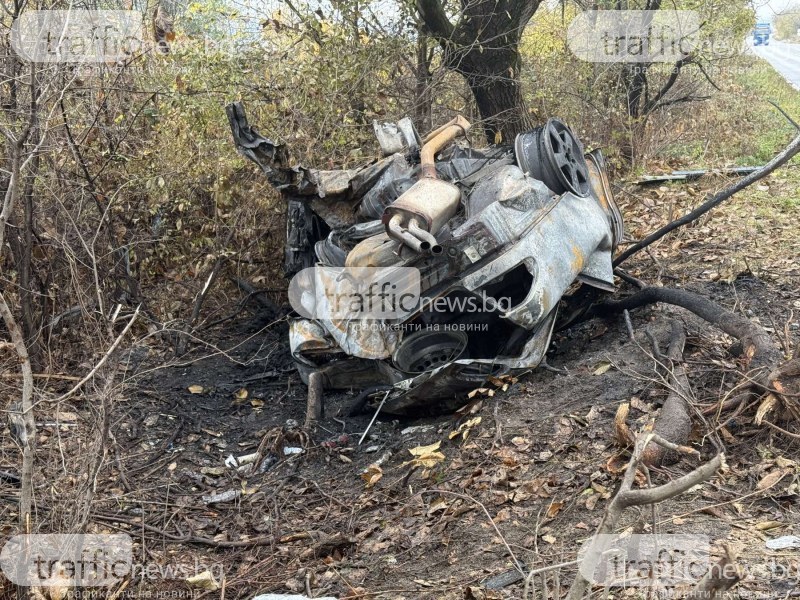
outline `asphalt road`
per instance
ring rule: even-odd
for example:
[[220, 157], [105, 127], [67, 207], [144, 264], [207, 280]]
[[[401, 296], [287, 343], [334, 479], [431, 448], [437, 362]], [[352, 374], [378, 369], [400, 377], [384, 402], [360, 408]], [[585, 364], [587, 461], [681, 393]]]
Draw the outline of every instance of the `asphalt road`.
[[757, 55], [764, 59], [768, 62], [792, 84], [796, 89], [800, 89], [800, 44], [791, 44], [779, 41], [771, 40], [768, 46], [752, 46], [752, 51]]

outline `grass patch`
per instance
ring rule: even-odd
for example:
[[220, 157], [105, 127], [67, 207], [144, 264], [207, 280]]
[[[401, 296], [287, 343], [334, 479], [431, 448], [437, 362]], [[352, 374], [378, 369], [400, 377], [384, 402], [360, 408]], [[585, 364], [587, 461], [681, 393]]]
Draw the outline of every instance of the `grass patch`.
[[734, 165], [760, 165], [770, 160], [797, 132], [769, 101], [775, 102], [797, 121], [800, 121], [800, 93], [766, 62], [756, 56], [743, 56], [712, 73], [712, 78], [721, 89], [710, 100], [694, 106], [679, 118], [679, 128], [687, 134], [664, 147], [661, 154], [688, 167], [714, 167]]

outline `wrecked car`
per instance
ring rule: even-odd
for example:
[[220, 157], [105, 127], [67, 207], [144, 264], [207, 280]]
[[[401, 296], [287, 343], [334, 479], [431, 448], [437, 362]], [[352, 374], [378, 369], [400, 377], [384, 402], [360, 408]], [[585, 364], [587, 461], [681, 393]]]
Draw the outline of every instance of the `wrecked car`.
[[[287, 148], [261, 136], [249, 125], [242, 105], [236, 102], [226, 108], [238, 152], [256, 163], [287, 202], [287, 231], [284, 268], [301, 300], [292, 303], [300, 315], [290, 324], [290, 348], [304, 382], [315, 371], [321, 372], [325, 389], [366, 389], [362, 397], [380, 390], [385, 413], [402, 414], [424, 406], [445, 405], [484, 383], [490, 377], [539, 366], [549, 345], [561, 299], [577, 282], [605, 291], [614, 291], [612, 255], [622, 235], [622, 217], [613, 199], [601, 152], [584, 153], [581, 143], [565, 124], [556, 118], [516, 138], [514, 144], [475, 149], [464, 141], [471, 124], [460, 115], [421, 138], [409, 119], [374, 126], [383, 157], [359, 169], [324, 171], [290, 165]], [[383, 290], [390, 288], [398, 273], [415, 273], [416, 301], [397, 314], [317, 314], [303, 309], [309, 288], [318, 304], [320, 278], [338, 283], [366, 269], [381, 269]]]

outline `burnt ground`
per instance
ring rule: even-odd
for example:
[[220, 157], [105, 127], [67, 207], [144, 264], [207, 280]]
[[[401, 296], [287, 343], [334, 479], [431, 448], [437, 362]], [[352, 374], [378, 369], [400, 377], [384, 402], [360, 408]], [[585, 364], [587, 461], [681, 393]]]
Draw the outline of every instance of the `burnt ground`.
[[[666, 395], [654, 370], [646, 328], [664, 336], [669, 316], [685, 321], [689, 335], [686, 357], [698, 404], [714, 403], [736, 380], [733, 359], [725, 353], [726, 339], [680, 309], [649, 308], [634, 315], [635, 343], [629, 340], [623, 319], [587, 322], [556, 336], [547, 361], [564, 374], [542, 369], [520, 377], [505, 392], [496, 388], [493, 396], [478, 394], [464, 415], [418, 419], [379, 419], [362, 446], [356, 444], [370, 417], [342, 418], [354, 395], [326, 393], [326, 417], [308, 438], [297, 435], [296, 422], [303, 422], [306, 390], [293, 371], [284, 343], [285, 327], [281, 322], [263, 329], [263, 319], [244, 320], [219, 335], [216, 345], [231, 351], [148, 372], [149, 360], [131, 380], [132, 399], [121, 412], [116, 433], [122, 472], [108, 472], [107, 484], [123, 490], [94, 504], [98, 515], [123, 517], [123, 528], [135, 533], [143, 522], [151, 528], [143, 534], [149, 560], [166, 565], [174, 562], [225, 571], [227, 598], [250, 598], [257, 592], [304, 592], [306, 577], [315, 596], [398, 598], [523, 597], [521, 584], [486, 593], [480, 583], [513, 567], [509, 549], [520, 563], [537, 566], [573, 560], [579, 544], [591, 536], [619, 479], [608, 467], [625, 454], [613, 442], [612, 421], [619, 402], [632, 403], [631, 424], [645, 424]], [[772, 554], [796, 562], [797, 554], [771, 553], [763, 546], [766, 538], [797, 533], [797, 441], [776, 437], [746, 417], [729, 424], [717, 439], [725, 446], [730, 469], [721, 479], [658, 507], [659, 532], [704, 534], [716, 543], [729, 542], [743, 550], [742, 561], [755, 569], [741, 588], [776, 598], [792, 588], [756, 574]], [[730, 284], [710, 283], [695, 288], [729, 307], [752, 315], [765, 323], [785, 324], [796, 289], [745, 275]], [[440, 442], [443, 459], [430, 467], [412, 470], [410, 448]], [[248, 455], [261, 447], [267, 458], [254, 476], [224, 466], [226, 457]], [[656, 484], [690, 470], [690, 459], [654, 474]], [[652, 528], [650, 513], [631, 510], [624, 527]], [[752, 494], [765, 476], [783, 469], [786, 475], [770, 489]], [[709, 457], [715, 449], [700, 425], [693, 442]], [[180, 580], [141, 582], [142, 590], [187, 585]], [[467, 432], [449, 440], [451, 432], [474, 417], [482, 419]], [[208, 495], [235, 492], [234, 500], [209, 504]], [[281, 456], [284, 447], [303, 448], [302, 454]], [[188, 536], [204, 539], [178, 543], [164, 538]], [[364, 472], [381, 477], [368, 489]], [[572, 579], [567, 567], [559, 575], [564, 585]]]
[[[410, 599], [523, 598], [522, 583], [488, 591], [482, 583], [513, 568], [514, 560], [536, 567], [574, 560], [579, 545], [591, 536], [620, 480], [615, 469], [627, 456], [614, 442], [613, 419], [620, 402], [631, 403], [630, 425], [636, 430], [651, 419], [666, 395], [652, 357], [648, 329], [665, 339], [669, 318], [680, 319], [687, 327], [686, 364], [698, 407], [715, 404], [739, 380], [736, 359], [727, 352], [730, 339], [682, 310], [658, 305], [633, 312], [634, 342], [621, 318], [589, 321], [556, 335], [547, 358], [552, 370], [539, 369], [476, 394], [462, 414], [412, 419], [378, 419], [361, 447], [357, 443], [371, 416], [344, 417], [354, 393], [326, 393], [326, 417], [313, 432], [301, 432], [307, 394], [288, 357], [285, 322], [251, 312], [202, 334], [206, 342], [178, 362], [159, 344], [139, 345], [129, 353], [111, 424], [112, 442], [105, 456], [91, 508], [90, 532], [125, 531], [135, 539], [136, 558], [149, 570], [128, 581], [117, 597], [150, 597], [167, 591], [174, 597], [249, 599], [263, 592], [312, 592], [313, 597]], [[783, 598], [796, 592], [796, 579], [775, 577], [768, 567], [798, 568], [797, 550], [769, 551], [765, 539], [800, 533], [798, 514], [798, 441], [753, 423], [753, 408], [720, 427], [727, 417], [698, 419], [691, 442], [707, 458], [723, 445], [730, 466], [722, 476], [658, 507], [656, 513], [631, 509], [623, 518], [622, 529], [651, 532], [707, 534], [717, 551], [725, 542], [738, 552], [747, 575], [735, 594], [741, 597]], [[637, 277], [702, 292], [730, 309], [758, 320], [791, 350], [800, 338], [793, 316], [800, 313], [796, 255], [780, 256], [761, 270], [752, 261], [734, 273], [721, 274], [717, 265], [750, 252], [745, 234], [727, 255], [715, 235], [692, 229], [671, 238], [634, 264]], [[78, 433], [92, 422], [93, 408], [75, 400], [54, 424], [45, 423], [40, 445], [55, 469], [65, 455], [80, 462], [89, 450]], [[54, 521], [82, 484], [65, 465], [39, 508], [39, 522]], [[697, 463], [688, 458], [652, 474], [654, 485], [689, 471]], [[552, 598], [569, 585], [574, 571], [568, 566], [547, 576]], [[426, 465], [414, 466], [410, 449], [439, 442], [441, 446]], [[185, 579], [208, 569], [225, 589], [206, 589]], [[226, 466], [226, 459], [258, 452], [261, 458], [254, 466]]]

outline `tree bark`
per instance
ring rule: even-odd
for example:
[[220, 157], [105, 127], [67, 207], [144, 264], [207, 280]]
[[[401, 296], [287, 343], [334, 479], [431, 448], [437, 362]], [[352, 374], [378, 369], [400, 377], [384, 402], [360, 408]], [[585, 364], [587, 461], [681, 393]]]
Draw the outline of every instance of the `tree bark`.
[[467, 82], [472, 92], [483, 123], [484, 131], [489, 143], [512, 143], [517, 134], [533, 129], [533, 124], [530, 118], [522, 95], [520, 81], [516, 78], [472, 75], [467, 75]]
[[428, 38], [423, 32], [421, 27], [418, 26], [416, 52], [415, 79], [415, 96], [414, 111], [416, 124], [419, 131], [427, 132], [432, 130], [432, 117], [431, 113], [432, 99], [432, 76], [430, 70], [430, 63], [431, 59], [428, 46]]
[[[686, 337], [683, 325], [676, 320], [672, 320], [669, 346], [667, 353], [668, 364], [662, 365], [669, 370], [666, 375], [669, 393], [655, 420], [653, 431], [662, 438], [679, 446], [687, 445], [692, 427], [690, 408], [687, 397], [692, 393], [685, 368], [682, 363]], [[668, 450], [664, 445], [654, 444], [643, 450], [643, 463], [648, 466], [660, 466], [677, 462], [680, 458], [680, 453]]]
[[463, 4], [456, 24], [452, 23], [440, 0], [417, 0], [418, 12], [428, 34], [438, 41], [443, 51], [443, 63], [445, 67], [463, 76], [472, 91], [488, 143], [512, 143], [517, 134], [530, 130], [533, 124], [525, 105], [521, 90], [519, 44], [524, 28], [539, 6], [540, 0], [476, 0]]

